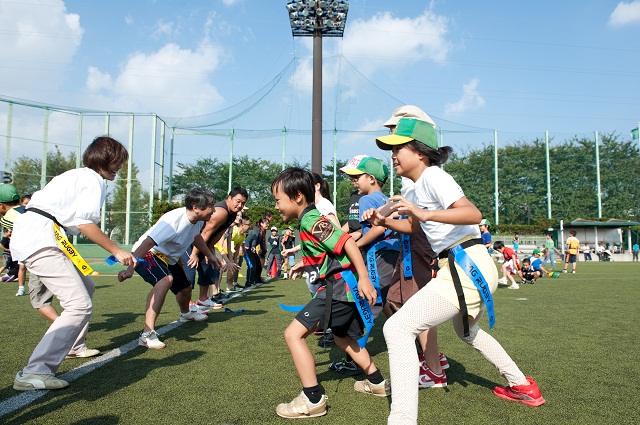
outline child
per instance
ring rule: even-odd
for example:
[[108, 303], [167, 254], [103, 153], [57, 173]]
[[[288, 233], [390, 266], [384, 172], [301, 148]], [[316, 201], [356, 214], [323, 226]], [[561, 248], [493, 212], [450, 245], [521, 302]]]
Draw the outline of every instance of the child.
[[[12, 184], [0, 184], [0, 215], [3, 215], [0, 219], [0, 225], [11, 232], [13, 227], [13, 223], [18, 216], [24, 213], [25, 209], [20, 203], [20, 198], [17, 190]], [[1, 279], [8, 282], [18, 280], [18, 292], [14, 295], [23, 297], [26, 293], [25, 287], [26, 273], [26, 268], [11, 257], [10, 252], [10, 241], [11, 235], [10, 232], [3, 246], [7, 248], [8, 258], [8, 268], [7, 275]]]
[[520, 239], [518, 234], [515, 234], [514, 238], [513, 239], [513, 249], [517, 254], [519, 247]]
[[[452, 151], [450, 147], [439, 147], [434, 127], [426, 122], [408, 118], [401, 118], [394, 134], [377, 138], [377, 144], [381, 149], [392, 150], [392, 159], [397, 175], [409, 178], [415, 182], [415, 191], [409, 200], [397, 195], [390, 199], [397, 201], [392, 209], [409, 218], [402, 220], [387, 219], [371, 208], [363, 217], [374, 224], [384, 226], [403, 233], [422, 230], [440, 259], [440, 269], [437, 276], [416, 294], [385, 323], [384, 332], [389, 354], [391, 376], [394, 392], [388, 424], [416, 423], [418, 414], [418, 387], [414, 384], [418, 379], [420, 366], [414, 344], [416, 334], [452, 319], [455, 331], [462, 340], [476, 349], [499, 370], [500, 374], [508, 380], [510, 386], [497, 386], [493, 393], [502, 398], [535, 406], [544, 403], [536, 383], [524, 375], [498, 342], [478, 326], [483, 310], [488, 308], [490, 318], [493, 318], [493, 301], [491, 297], [497, 286], [497, 271], [480, 237], [478, 225], [481, 213], [466, 197], [452, 177], [439, 167]], [[473, 282], [481, 279], [480, 289]]]
[[507, 285], [507, 278], [513, 283], [507, 289], [519, 289], [518, 285], [515, 281], [514, 276], [520, 268], [517, 255], [514, 250], [504, 245], [503, 241], [496, 241], [493, 245], [493, 249], [502, 254], [504, 258], [504, 262], [502, 268], [503, 278], [499, 280], [499, 284]]
[[492, 253], [492, 238], [489, 230], [489, 226], [491, 225], [490, 221], [486, 219], [482, 219], [479, 224], [479, 226], [483, 243], [487, 249], [489, 253]]
[[249, 232], [243, 244], [243, 250], [247, 265], [247, 279], [245, 287], [250, 287], [260, 282], [260, 276], [259, 274], [261, 269], [260, 264], [261, 260], [257, 252], [261, 240], [260, 237], [261, 233], [267, 229], [270, 221], [265, 217], [262, 217], [256, 224], [254, 228]]
[[[319, 326], [332, 328], [337, 346], [351, 356], [366, 374], [366, 380], [354, 382], [354, 390], [382, 397], [390, 395], [389, 385], [373, 362], [366, 348], [360, 348], [356, 340], [362, 335], [363, 325], [355, 300], [366, 307], [365, 300], [373, 304], [377, 296], [375, 289], [367, 277], [366, 269], [358, 248], [350, 236], [335, 226], [314, 207], [314, 188], [312, 174], [299, 168], [288, 168], [277, 176], [271, 187], [277, 209], [285, 222], [298, 218], [300, 225], [304, 269], [308, 272], [313, 284], [318, 282], [322, 285], [314, 297], [298, 314], [285, 331], [285, 339], [303, 387], [302, 392], [289, 403], [277, 405], [276, 413], [283, 418], [305, 418], [325, 415], [327, 397], [317, 379], [313, 356], [305, 340]], [[291, 271], [294, 279], [301, 269], [297, 269]], [[359, 282], [354, 281], [360, 275]]]
[[288, 278], [288, 273], [287, 275], [288, 268], [292, 268], [295, 264], [295, 254], [288, 252], [293, 249], [295, 245], [295, 239], [294, 228], [291, 226], [284, 230], [286, 231], [281, 240], [282, 248], [281, 254], [286, 258], [284, 262], [283, 267], [284, 279]]
[[[356, 243], [366, 254], [366, 264], [370, 277], [375, 276], [377, 280], [373, 285], [379, 290], [382, 303], [382, 310], [388, 318], [392, 313], [390, 307], [386, 302], [387, 294], [397, 259], [399, 255], [399, 243], [398, 236], [395, 232], [380, 226], [373, 226], [361, 217], [361, 236]], [[358, 202], [361, 213], [371, 208], [377, 209], [388, 203], [388, 197], [383, 194], [381, 189], [388, 177], [389, 173], [388, 167], [378, 158], [364, 157], [355, 168], [350, 168], [344, 171], [351, 179], [355, 181], [359, 191], [363, 195]], [[374, 310], [374, 315], [379, 314], [380, 308]]]
[[[246, 234], [250, 227], [250, 221], [248, 218], [238, 215], [236, 221], [236, 225], [229, 229], [225, 234], [225, 241], [223, 241], [223, 246], [226, 246], [228, 252], [232, 253], [232, 262], [240, 266], [243, 253], [243, 249], [242, 245], [246, 238]], [[237, 283], [237, 277], [240, 270], [231, 271], [227, 270], [227, 293], [241, 292], [245, 288]]]
[[542, 252], [538, 249], [533, 249], [533, 255], [529, 259], [531, 266], [532, 271], [533, 269], [534, 279], [529, 283], [535, 283], [535, 279], [543, 277], [544, 275], [548, 275], [551, 273], [545, 269], [542, 264], [542, 260], [540, 258]]
[[0, 248], [2, 252], [4, 263], [0, 273], [1, 274], [7, 271], [6, 275], [2, 277], [2, 281], [12, 281], [17, 279], [17, 275], [14, 275], [10, 273], [13, 266], [13, 261], [11, 257], [10, 250], [10, 242], [11, 232], [8, 228], [4, 228], [4, 235], [0, 242]]
[[575, 230], [571, 230], [569, 238], [567, 238], [566, 243], [566, 250], [565, 262], [564, 267], [562, 273], [567, 273], [568, 265], [572, 262], [572, 273], [576, 274], [577, 257], [580, 244], [579, 240], [576, 237], [577, 234]]
[[518, 270], [517, 274], [521, 279], [523, 284], [529, 283], [534, 284], [535, 282], [536, 276], [535, 272], [531, 266], [531, 260], [528, 258], [524, 258], [522, 262], [522, 267]]
[[31, 274], [37, 276], [42, 284], [58, 298], [64, 310], [55, 320], [36, 347], [25, 368], [16, 375], [13, 387], [17, 390], [58, 389], [68, 387], [68, 382], [54, 377], [59, 365], [78, 341], [85, 339], [92, 310], [92, 297], [95, 287], [91, 279], [85, 275], [91, 268], [77, 255], [73, 256], [70, 252], [77, 251], [64, 236], [82, 234], [115, 256], [120, 263], [126, 266], [132, 266], [136, 264], [135, 256], [121, 249], [103, 233], [97, 225], [100, 221], [100, 211], [107, 194], [105, 180], [114, 181], [118, 171], [128, 159], [128, 152], [119, 142], [108, 136], [96, 137], [83, 154], [84, 168], [71, 170], [53, 178], [42, 190], [34, 193], [26, 211], [15, 219], [11, 244], [11, 251], [14, 259], [23, 263]]
[[[270, 248], [267, 261], [267, 273], [273, 278], [280, 276], [281, 266], [282, 262], [282, 258], [280, 250], [280, 238], [278, 235], [278, 228], [274, 226], [270, 230], [271, 235], [269, 237], [267, 241]], [[276, 270], [275, 275], [272, 275], [272, 269], [275, 261]]]
[[[187, 279], [179, 258], [191, 244], [204, 254], [213, 267], [220, 267], [220, 262], [207, 246], [200, 234], [205, 222], [209, 220], [214, 211], [215, 197], [208, 189], [193, 189], [185, 196], [185, 207], [175, 209], [166, 213], [146, 232], [138, 240], [133, 247], [133, 255], [138, 258], [144, 258], [147, 264], [140, 264], [134, 269], [143, 279], [153, 286], [147, 298], [144, 328], [139, 337], [139, 345], [153, 349], [163, 349], [166, 345], [159, 339], [155, 329], [155, 323], [169, 290], [175, 295], [180, 311], [179, 321], [205, 321], [208, 317], [196, 310], [190, 310], [189, 303], [191, 299], [192, 287], [191, 282]], [[127, 269], [119, 272], [118, 278], [121, 282], [133, 276], [134, 266], [132, 263]], [[191, 259], [188, 266], [198, 267]]]

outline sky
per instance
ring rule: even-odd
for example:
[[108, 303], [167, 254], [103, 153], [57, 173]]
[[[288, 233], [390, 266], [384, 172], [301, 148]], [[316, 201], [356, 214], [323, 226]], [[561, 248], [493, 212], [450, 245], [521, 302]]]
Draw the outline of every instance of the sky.
[[[501, 145], [543, 137], [546, 130], [556, 142], [575, 136], [593, 138], [596, 131], [629, 139], [629, 131], [640, 122], [640, 0], [624, 1], [581, 0], [524, 2], [497, 0], [492, 2], [351, 0], [344, 38], [323, 38], [323, 163], [330, 163], [335, 149], [337, 158], [345, 161], [356, 154], [385, 155], [375, 147], [373, 132], [385, 133], [382, 124], [401, 104], [416, 104], [432, 116], [442, 133], [443, 143], [463, 150], [494, 142], [494, 129]], [[89, 110], [112, 111], [108, 130], [126, 145], [131, 131], [131, 119], [117, 112], [135, 112], [133, 159], [148, 178], [151, 160], [166, 159], [170, 148], [159, 146], [160, 130], [153, 137], [151, 113], [167, 123], [167, 141], [171, 126], [197, 127], [210, 134], [193, 136], [178, 128], [175, 139], [174, 162], [190, 163], [201, 157], [216, 157], [226, 162], [231, 154], [256, 156], [278, 162], [284, 159], [310, 162], [311, 124], [312, 38], [292, 36], [284, 0], [113, 0], [107, 1], [65, 0], [0, 0], [0, 97], [84, 111], [81, 137], [83, 145], [107, 129], [104, 116], [93, 116]], [[21, 155], [41, 153], [44, 139], [65, 151], [74, 151], [79, 132], [77, 115], [58, 112], [51, 113], [45, 135], [43, 110], [17, 106], [13, 108], [11, 153], [0, 147], [0, 165]], [[0, 102], [0, 144], [6, 144], [8, 105]], [[227, 134], [234, 128], [233, 144]], [[152, 155], [151, 140], [157, 141]]]

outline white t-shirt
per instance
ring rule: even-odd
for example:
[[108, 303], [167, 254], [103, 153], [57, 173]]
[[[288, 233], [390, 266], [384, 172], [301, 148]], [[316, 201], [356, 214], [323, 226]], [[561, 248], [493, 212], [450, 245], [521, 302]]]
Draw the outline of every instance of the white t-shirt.
[[319, 202], [315, 203], [316, 208], [317, 208], [321, 215], [328, 218], [329, 214], [332, 214], [337, 217], [337, 213], [335, 208], [331, 202], [327, 199], [325, 198], [321, 198]]
[[[413, 193], [408, 189], [407, 194], [407, 199], [423, 209], [432, 210], [445, 210], [464, 196], [462, 189], [448, 173], [436, 166], [429, 166], [425, 170], [415, 183]], [[454, 225], [428, 221], [420, 224], [436, 255], [466, 236], [480, 237], [478, 225]]]
[[[106, 185], [103, 177], [93, 170], [87, 167], [68, 171], [55, 177], [41, 190], [34, 193], [27, 208], [37, 208], [54, 216], [65, 228], [68, 235], [76, 235], [80, 233], [77, 226], [90, 223], [96, 224], [100, 222], [100, 211], [106, 197]], [[35, 252], [46, 247], [59, 247], [54, 237], [52, 221], [36, 213], [27, 211], [15, 220], [10, 247], [14, 260], [23, 261]]]
[[159, 252], [167, 256], [169, 265], [173, 265], [177, 263], [180, 257], [193, 242], [194, 238], [202, 231], [205, 223], [201, 221], [195, 223], [191, 223], [188, 218], [186, 212], [186, 208], [182, 207], [168, 212], [163, 215], [153, 227], [143, 234], [133, 246], [131, 250], [135, 251], [148, 236], [157, 244], [151, 251], [153, 252]]

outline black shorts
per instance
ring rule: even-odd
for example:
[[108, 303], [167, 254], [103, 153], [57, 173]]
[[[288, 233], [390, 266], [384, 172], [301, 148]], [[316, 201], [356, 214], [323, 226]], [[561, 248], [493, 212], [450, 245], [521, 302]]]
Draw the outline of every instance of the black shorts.
[[147, 266], [139, 263], [135, 270], [144, 280], [153, 286], [163, 278], [170, 275], [174, 278], [170, 289], [172, 293], [177, 294], [182, 290], [192, 285], [185, 275], [184, 270], [180, 262], [173, 265], [168, 265], [150, 252], [144, 257], [149, 265]]
[[[364, 325], [356, 306], [354, 302], [346, 302], [333, 300], [331, 307], [331, 314], [328, 328], [330, 328], [335, 336], [342, 337], [350, 337], [356, 340], [362, 336]], [[325, 329], [328, 327], [324, 325], [325, 313], [325, 298], [315, 297], [296, 315], [296, 319], [309, 330], [313, 329], [319, 322], [319, 327]]]
[[570, 263], [575, 263], [577, 260], [577, 255], [575, 254], [571, 254], [567, 253], [565, 262]]
[[536, 276], [535, 275], [535, 270], [532, 269], [527, 271], [521, 270], [522, 275], [522, 279], [527, 280], [534, 280]]

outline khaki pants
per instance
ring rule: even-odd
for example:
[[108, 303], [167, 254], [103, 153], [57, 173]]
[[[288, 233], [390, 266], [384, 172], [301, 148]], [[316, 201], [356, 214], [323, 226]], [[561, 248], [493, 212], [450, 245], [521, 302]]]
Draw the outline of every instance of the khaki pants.
[[72, 348], [76, 348], [84, 344], [92, 309], [92, 298], [95, 288], [94, 284], [91, 279], [81, 274], [67, 256], [58, 248], [49, 247], [39, 250], [24, 261], [29, 272], [37, 276], [43, 285], [54, 295], [59, 299], [63, 311], [60, 315], [51, 325], [33, 352], [23, 373], [55, 375], [60, 364]]

